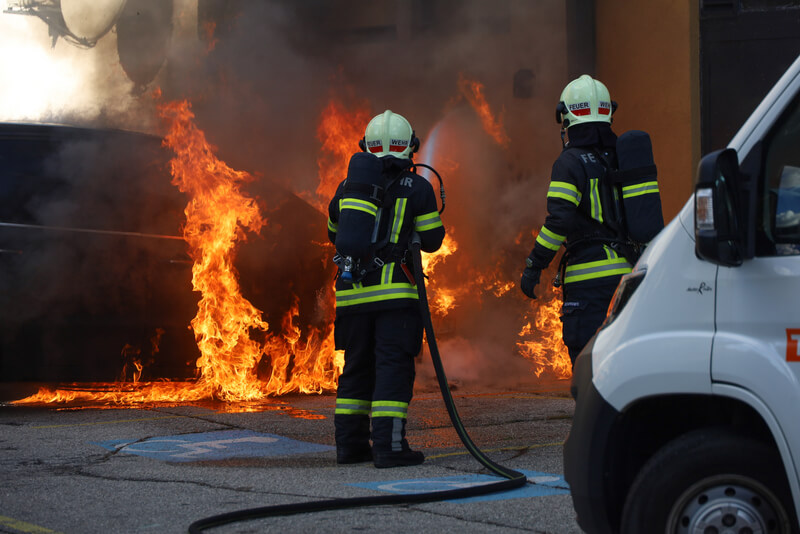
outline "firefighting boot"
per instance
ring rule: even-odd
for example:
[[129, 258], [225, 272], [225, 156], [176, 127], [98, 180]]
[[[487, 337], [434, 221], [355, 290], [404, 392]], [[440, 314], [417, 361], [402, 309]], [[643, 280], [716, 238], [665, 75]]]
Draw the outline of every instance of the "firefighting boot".
[[373, 448], [373, 461], [376, 468], [385, 468], [418, 465], [424, 463], [424, 453], [411, 450], [405, 438], [405, 429], [406, 419], [397, 417], [373, 417], [372, 426]]
[[335, 414], [334, 418], [335, 436], [337, 452], [337, 464], [352, 464], [372, 461], [372, 451], [369, 441], [369, 416], [361, 414]]

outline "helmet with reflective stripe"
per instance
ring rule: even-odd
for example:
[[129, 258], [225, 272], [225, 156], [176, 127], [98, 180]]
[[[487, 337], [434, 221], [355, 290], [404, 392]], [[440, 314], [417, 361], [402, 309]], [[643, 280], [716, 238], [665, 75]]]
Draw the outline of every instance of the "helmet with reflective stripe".
[[588, 75], [583, 75], [568, 84], [562, 92], [559, 103], [556, 109], [556, 121], [564, 124], [565, 129], [578, 124], [590, 122], [604, 122], [611, 123], [613, 113], [617, 107], [616, 103], [611, 100], [609, 92], [604, 84]]
[[360, 144], [362, 150], [373, 154], [378, 157], [391, 156], [402, 159], [411, 159], [413, 153], [419, 149], [419, 143], [410, 124], [404, 117], [389, 110], [374, 117], [366, 127], [365, 135]]

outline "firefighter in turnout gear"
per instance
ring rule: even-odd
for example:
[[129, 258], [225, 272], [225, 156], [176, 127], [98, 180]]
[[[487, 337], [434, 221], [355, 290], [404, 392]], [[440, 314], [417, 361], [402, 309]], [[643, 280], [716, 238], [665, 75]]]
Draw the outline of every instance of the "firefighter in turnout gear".
[[445, 234], [433, 188], [427, 180], [411, 171], [413, 154], [420, 145], [408, 121], [402, 116], [387, 110], [370, 121], [359, 144], [362, 151], [351, 158], [347, 177], [339, 186], [329, 205], [328, 236], [336, 245], [340, 270], [336, 283], [335, 345], [345, 351], [344, 370], [339, 378], [334, 421], [338, 464], [345, 464], [372, 461], [379, 468], [421, 464], [424, 460], [423, 452], [411, 450], [405, 437], [408, 406], [412, 397], [415, 374], [415, 357], [421, 349], [423, 326], [408, 246], [413, 233], [418, 234], [423, 252], [434, 252], [440, 247]]
[[536, 299], [535, 290], [543, 270], [549, 265], [563, 244], [566, 248], [554, 285], [563, 284], [562, 336], [573, 365], [579, 353], [601, 325], [620, 277], [632, 271], [632, 265], [614, 243], [615, 231], [609, 224], [613, 202], [608, 198], [610, 189], [604, 186], [603, 179], [608, 165], [613, 165], [617, 137], [611, 127], [612, 115], [616, 107], [605, 85], [586, 74], [569, 83], [563, 91], [556, 112], [556, 120], [562, 124], [562, 144], [566, 130], [568, 141], [553, 166], [546, 200], [547, 216], [535, 240], [535, 244], [526, 261], [520, 284], [524, 295]]

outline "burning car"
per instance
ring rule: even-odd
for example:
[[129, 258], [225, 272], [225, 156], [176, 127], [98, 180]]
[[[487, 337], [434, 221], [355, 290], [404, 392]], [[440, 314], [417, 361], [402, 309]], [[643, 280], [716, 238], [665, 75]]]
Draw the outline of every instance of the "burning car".
[[[192, 286], [192, 262], [184, 236], [186, 196], [170, 182], [170, 153], [159, 136], [123, 131], [40, 124], [1, 123], [0, 128], [0, 274], [0, 375], [4, 381], [103, 381], [138, 378], [185, 378], [193, 376], [199, 351], [189, 325], [197, 310], [198, 297]], [[286, 311], [299, 303], [307, 309], [316, 308], [319, 289], [330, 275], [325, 249], [313, 243], [324, 241], [325, 216], [288, 190], [263, 178], [251, 184], [260, 209], [274, 222], [238, 246], [238, 269], [244, 294], [263, 314], [264, 320], [280, 326]], [[320, 317], [292, 326], [303, 331], [326, 322]], [[303, 278], [296, 278], [297, 262], [303, 262]]]

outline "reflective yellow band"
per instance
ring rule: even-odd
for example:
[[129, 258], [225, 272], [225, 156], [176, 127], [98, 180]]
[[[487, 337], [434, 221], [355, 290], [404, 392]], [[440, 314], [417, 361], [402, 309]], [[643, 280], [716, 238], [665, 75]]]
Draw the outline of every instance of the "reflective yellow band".
[[408, 403], [396, 401], [373, 401], [372, 406], [372, 417], [395, 417], [404, 419], [407, 418]]
[[417, 289], [409, 283], [390, 283], [343, 290], [336, 290], [336, 306], [348, 306], [388, 300], [401, 299], [411, 299], [418, 300], [418, 296]]
[[612, 259], [590, 262], [566, 266], [564, 283], [569, 283], [587, 280], [626, 274], [632, 271], [632, 267], [625, 258], [621, 257]]
[[397, 243], [399, 239], [399, 235], [402, 227], [408, 198], [398, 198], [395, 203], [394, 216], [390, 238], [390, 243]]
[[603, 223], [603, 214], [602, 205], [600, 200], [599, 187], [599, 180], [595, 178], [596, 179], [590, 179], [590, 211], [591, 217], [599, 222]]
[[345, 209], [350, 209], [362, 211], [372, 216], [375, 216], [377, 212], [377, 206], [371, 202], [350, 198], [342, 198], [339, 203], [339, 208], [340, 212]]
[[395, 262], [385, 264], [382, 268], [381, 275], [381, 284], [387, 285], [391, 283], [394, 274], [394, 270]]
[[335, 414], [352, 415], [368, 415], [370, 412], [372, 402], [368, 400], [342, 398], [337, 398], [336, 403]]
[[329, 217], [328, 222], [328, 230], [330, 230], [332, 232], [336, 233], [338, 229], [338, 224], [332, 222], [332, 221]]
[[570, 183], [566, 182], [552, 181], [549, 186], [547, 194], [547, 198], [557, 198], [569, 201], [570, 202], [577, 206], [580, 202], [582, 197], [581, 193], [577, 190], [576, 186]]
[[646, 194], [656, 194], [660, 192], [656, 181], [649, 182], [646, 182], [639, 184], [622, 187], [623, 199], [634, 197]]
[[565, 236], [557, 234], [551, 231], [544, 226], [543, 225], [536, 239], [536, 243], [540, 244], [546, 248], [557, 252], [565, 239]]
[[415, 217], [414, 222], [414, 227], [416, 231], [420, 232], [443, 226], [443, 224], [440, 218], [438, 211], [433, 212]]

